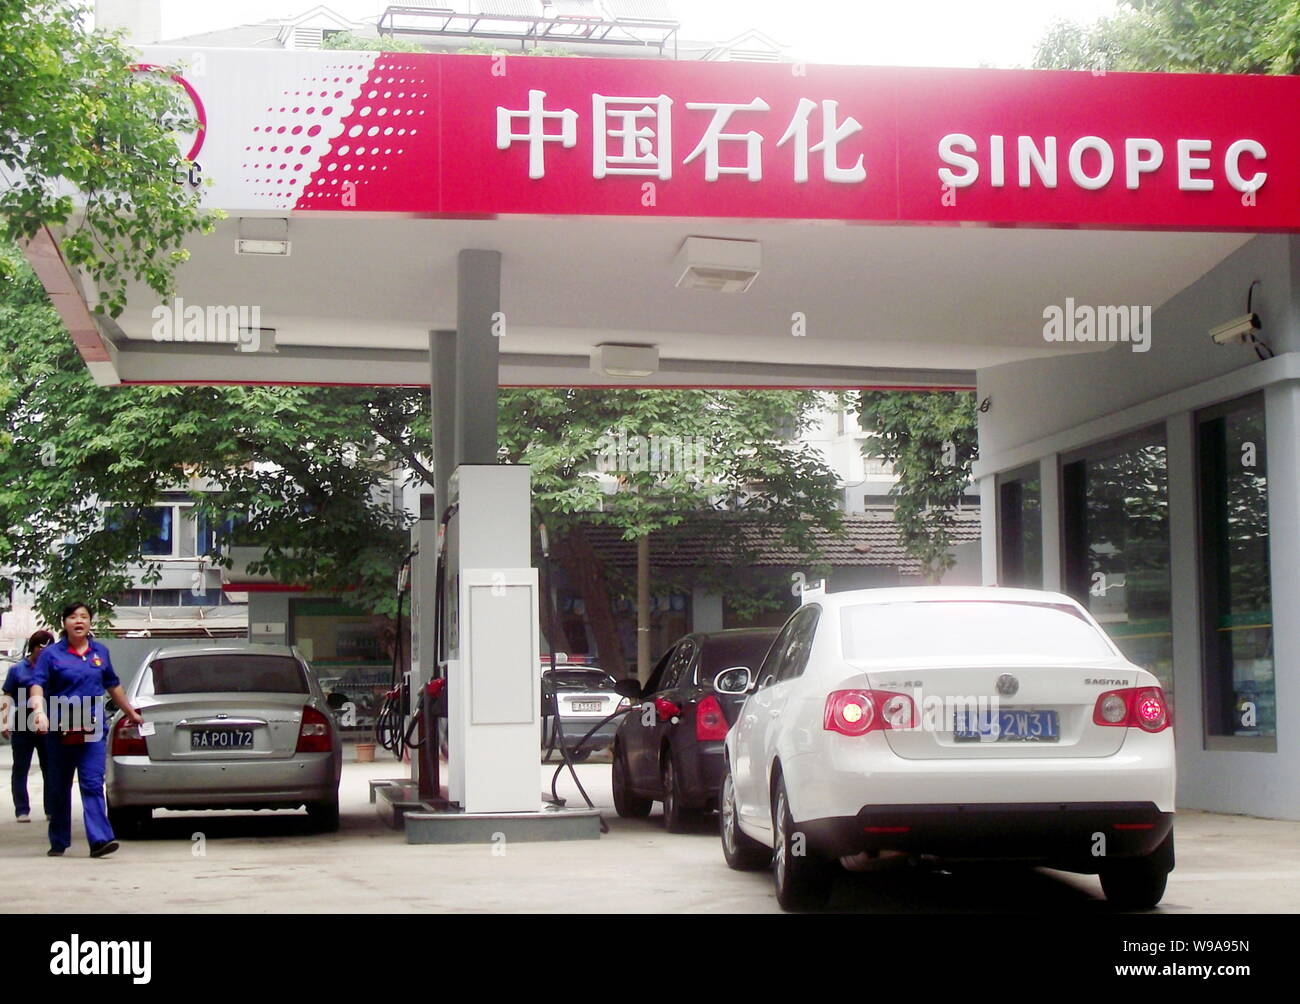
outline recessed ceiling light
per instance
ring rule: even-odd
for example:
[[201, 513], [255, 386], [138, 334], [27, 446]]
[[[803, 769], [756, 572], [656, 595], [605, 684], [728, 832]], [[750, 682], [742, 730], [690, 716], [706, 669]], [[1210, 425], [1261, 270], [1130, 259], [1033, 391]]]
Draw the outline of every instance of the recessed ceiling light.
[[735, 293], [747, 291], [758, 276], [761, 263], [761, 246], [758, 241], [711, 238], [692, 236], [686, 238], [674, 261], [674, 266], [678, 276], [675, 285], [682, 288], [728, 293]]
[[591, 368], [593, 372], [619, 377], [648, 377], [659, 371], [659, 354], [657, 346], [604, 343], [594, 347], [591, 354]]

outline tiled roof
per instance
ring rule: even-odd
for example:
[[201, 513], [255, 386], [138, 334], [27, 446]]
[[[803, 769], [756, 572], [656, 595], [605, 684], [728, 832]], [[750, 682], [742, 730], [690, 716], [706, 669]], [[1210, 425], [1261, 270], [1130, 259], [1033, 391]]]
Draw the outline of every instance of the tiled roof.
[[[739, 528], [744, 546], [756, 552], [752, 567], [790, 567], [808, 564], [811, 556], [781, 541], [779, 531], [758, 525], [751, 519], [725, 514], [694, 517], [679, 526], [658, 531], [651, 536], [651, 566], [661, 568], [693, 568], [725, 560], [730, 548], [724, 543], [723, 520], [728, 530]], [[905, 553], [892, 512], [883, 510], [844, 516], [842, 535], [816, 529], [813, 535], [824, 556], [820, 561], [833, 567], [895, 567], [903, 575], [921, 574], [920, 563]], [[621, 531], [615, 527], [588, 525], [587, 533], [594, 549], [609, 567], [635, 568], [637, 542], [621, 539]], [[980, 539], [980, 515], [978, 509], [968, 508], [954, 512], [955, 524], [951, 534], [956, 544]]]

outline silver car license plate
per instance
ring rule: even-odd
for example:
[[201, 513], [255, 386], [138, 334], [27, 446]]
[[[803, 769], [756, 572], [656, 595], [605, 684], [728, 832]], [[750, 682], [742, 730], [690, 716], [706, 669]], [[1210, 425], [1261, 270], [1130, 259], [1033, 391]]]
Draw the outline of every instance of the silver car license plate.
[[587, 712], [599, 712], [603, 705], [602, 701], [597, 700], [595, 701], [573, 701], [570, 705], [571, 709], [574, 713]]

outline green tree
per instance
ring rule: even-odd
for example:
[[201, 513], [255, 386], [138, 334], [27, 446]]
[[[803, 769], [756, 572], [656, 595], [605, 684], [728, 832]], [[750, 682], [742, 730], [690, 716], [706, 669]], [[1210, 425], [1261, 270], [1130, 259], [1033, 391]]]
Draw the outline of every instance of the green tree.
[[[278, 579], [344, 595], [362, 610], [393, 614], [396, 570], [408, 546], [408, 527], [386, 496], [399, 467], [424, 484], [434, 483], [427, 456], [430, 431], [427, 390], [401, 388], [225, 387], [96, 387], [32, 271], [11, 248], [0, 297], [0, 561], [22, 586], [39, 587], [38, 608], [47, 618], [73, 594], [110, 617], [113, 597], [131, 586], [127, 565], [149, 565], [140, 550], [148, 529], [143, 521], [124, 518], [106, 526], [101, 507], [130, 511], [151, 506], [165, 491], [187, 490], [212, 527], [238, 517], [240, 524], [220, 531], [218, 541], [266, 548], [259, 569]], [[583, 528], [593, 522], [617, 526], [628, 540], [651, 534], [667, 548], [683, 521], [728, 511], [779, 533], [814, 560], [813, 526], [837, 526], [834, 477], [810, 450], [790, 440], [819, 398], [811, 393], [682, 391], [507, 390], [501, 393], [501, 459], [532, 464], [536, 511], [552, 532], [557, 557], [584, 594], [602, 654], [619, 652], [610, 603], [631, 593], [632, 583], [604, 576]], [[716, 559], [704, 571], [704, 581], [757, 611], [778, 602], [741, 574], [755, 556], [753, 539], [724, 517], [716, 521]], [[622, 491], [607, 497], [591, 475], [620, 432], [690, 445], [691, 453], [664, 458], [666, 471], [616, 470]]]
[[172, 180], [178, 166], [183, 166], [174, 130], [187, 131], [196, 127], [186, 97], [163, 73], [133, 72], [134, 57], [119, 34], [84, 28], [85, 8], [58, 0], [0, 0], [0, 243], [29, 239], [44, 226], [63, 227], [62, 251], [71, 265], [85, 269], [97, 285], [97, 307], [115, 316], [124, 308], [126, 287], [133, 280], [143, 281], [161, 295], [170, 295], [175, 267], [188, 256], [181, 243], [192, 231], [210, 229], [216, 216], [199, 210], [199, 193]]
[[[148, 526], [136, 518], [105, 526], [101, 506], [133, 511], [156, 503], [165, 490], [192, 490], [197, 509], [215, 525], [236, 516], [246, 521], [235, 529], [233, 541], [267, 548], [261, 568], [280, 579], [345, 594], [364, 609], [391, 614], [395, 605], [395, 573], [406, 547], [406, 530], [383, 498], [397, 461], [425, 476], [409, 428], [427, 409], [427, 393], [397, 388], [96, 387], [34, 274], [12, 247], [0, 255], [8, 270], [0, 284], [0, 406], [4, 418], [0, 441], [0, 562], [20, 585], [39, 588], [37, 607], [47, 619], [70, 595], [85, 599], [97, 613], [109, 614], [113, 597], [131, 586], [127, 565], [150, 565], [140, 552]], [[157, 564], [147, 570], [146, 581], [157, 580]]]
[[972, 393], [865, 391], [849, 397], [847, 404], [857, 411], [863, 428], [875, 434], [864, 445], [865, 454], [891, 463], [898, 482], [891, 488], [900, 538], [908, 554], [920, 561], [927, 577], [937, 582], [956, 561], [951, 553], [956, 507], [971, 481], [971, 463], [977, 456], [977, 421], [975, 399]]
[[337, 32], [328, 36], [323, 40], [321, 48], [331, 50], [408, 52], [425, 52], [429, 51], [426, 47], [415, 42], [398, 39], [388, 35], [373, 37], [359, 36], [351, 32]]
[[1293, 0], [1125, 0], [1118, 13], [1089, 25], [1065, 21], [1055, 23], [1038, 45], [1034, 66], [1041, 68], [1272, 74], [1300, 73], [1300, 4]]
[[[503, 391], [500, 401], [500, 442], [504, 461], [532, 465], [533, 505], [551, 535], [553, 552], [582, 596], [604, 668], [620, 676], [628, 672], [615, 627], [611, 601], [634, 596], [634, 583], [603, 567], [585, 532], [591, 524], [617, 527], [626, 541], [649, 537], [671, 548], [675, 532], [694, 520], [712, 518], [715, 547], [711, 561], [697, 572], [693, 583], [726, 593], [737, 603], [756, 609], [775, 608], [780, 598], [753, 584], [746, 572], [755, 556], [753, 538], [744, 528], [766, 527], [816, 561], [815, 527], [839, 528], [835, 476], [808, 445], [796, 442], [792, 434], [806, 427], [821, 396], [808, 392], [677, 391], [564, 389]], [[607, 495], [594, 475], [601, 469], [618, 480], [618, 491]], [[660, 589], [677, 584], [660, 578], [654, 585]]]

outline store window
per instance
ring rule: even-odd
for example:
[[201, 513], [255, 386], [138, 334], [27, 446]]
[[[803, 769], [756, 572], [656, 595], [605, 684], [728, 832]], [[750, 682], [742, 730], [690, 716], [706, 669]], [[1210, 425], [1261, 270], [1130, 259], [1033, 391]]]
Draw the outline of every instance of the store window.
[[1167, 463], [1164, 433], [1162, 428], [1082, 450], [1065, 458], [1062, 471], [1064, 566], [1066, 591], [1086, 606], [1131, 661], [1153, 673], [1171, 697], [1173, 677]]
[[999, 559], [1000, 563], [999, 584], [1010, 587], [1043, 588], [1041, 486], [1037, 465], [1032, 468], [998, 476]]
[[176, 510], [170, 506], [151, 506], [140, 509], [112, 508], [105, 510], [105, 521], [108, 528], [119, 529], [133, 525], [138, 520], [143, 526], [144, 537], [141, 554], [150, 557], [173, 557], [177, 555], [175, 525]]
[[1199, 457], [1204, 687], [1207, 737], [1255, 737], [1271, 739], [1277, 735], [1269, 550], [1268, 490], [1263, 398], [1256, 394], [1197, 414], [1197, 444]]
[[309, 663], [336, 712], [342, 728], [362, 733], [373, 732], [375, 721], [392, 678], [392, 638], [383, 634], [383, 619], [357, 610], [338, 600], [330, 598], [302, 598], [290, 600], [290, 642], [297, 646]]

